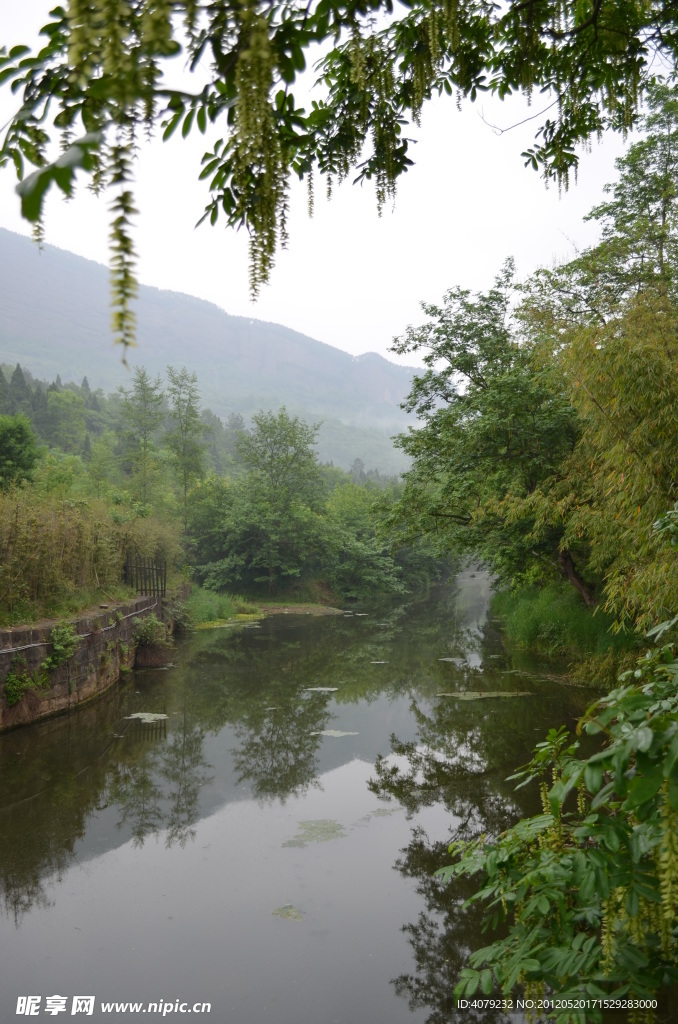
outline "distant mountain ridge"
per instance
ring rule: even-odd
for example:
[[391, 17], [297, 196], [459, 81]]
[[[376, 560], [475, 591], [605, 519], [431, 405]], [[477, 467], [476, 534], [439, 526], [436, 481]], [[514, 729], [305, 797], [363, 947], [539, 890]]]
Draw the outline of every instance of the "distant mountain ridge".
[[[311, 421], [323, 420], [318, 453], [342, 466], [357, 457], [387, 473], [403, 470], [407, 461], [393, 446], [387, 436], [403, 431], [411, 421], [399, 407], [408, 392], [415, 370], [392, 363], [373, 352], [358, 358], [277, 324], [231, 315], [209, 302], [179, 293], [141, 285], [137, 307], [139, 347], [128, 354], [129, 365], [143, 365], [153, 374], [164, 374], [167, 365], [185, 366], [198, 376], [204, 405], [223, 417], [234, 411], [247, 416], [258, 410], [286, 405], [288, 410]], [[0, 313], [0, 362], [23, 363], [37, 378], [81, 380], [85, 374], [91, 386], [110, 391], [129, 381], [129, 373], [121, 363], [121, 351], [111, 343], [108, 268], [47, 244], [41, 253], [29, 239], [0, 228], [0, 262], [2, 266]]]

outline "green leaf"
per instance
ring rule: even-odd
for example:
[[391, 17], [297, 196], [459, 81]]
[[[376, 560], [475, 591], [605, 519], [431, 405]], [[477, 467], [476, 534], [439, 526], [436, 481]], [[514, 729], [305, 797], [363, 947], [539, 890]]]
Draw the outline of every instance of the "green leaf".
[[637, 808], [651, 799], [655, 796], [662, 784], [663, 780], [663, 774], [661, 766], [657, 765], [654, 770], [646, 775], [638, 775], [630, 782], [628, 794], [624, 806], [626, 808]]
[[171, 118], [165, 127], [162, 138], [164, 142], [171, 137], [179, 123], [183, 115], [183, 108], [180, 108]]
[[37, 222], [41, 216], [43, 197], [51, 185], [53, 174], [50, 168], [37, 170], [28, 176], [15, 187], [21, 199], [21, 211], [23, 217], [33, 223]]
[[603, 841], [606, 848], [612, 852], [618, 851], [620, 847], [620, 841], [617, 833], [611, 825], [603, 833]]
[[533, 971], [537, 971], [541, 970], [542, 966], [541, 962], [534, 958], [528, 958], [521, 961], [520, 967], [522, 971], [528, 972]]
[[587, 789], [592, 795], [599, 791], [602, 781], [602, 766], [599, 764], [587, 764], [584, 771], [584, 778]]
[[473, 996], [479, 987], [480, 976], [479, 972], [469, 969], [464, 972], [467, 976], [464, 991], [467, 996]]
[[642, 752], [647, 752], [652, 744], [653, 736], [652, 730], [647, 726], [643, 726], [636, 730], [633, 738], [636, 749]]
[[186, 115], [182, 126], [181, 133], [183, 138], [186, 138], [190, 132], [195, 115], [195, 111], [192, 107]]

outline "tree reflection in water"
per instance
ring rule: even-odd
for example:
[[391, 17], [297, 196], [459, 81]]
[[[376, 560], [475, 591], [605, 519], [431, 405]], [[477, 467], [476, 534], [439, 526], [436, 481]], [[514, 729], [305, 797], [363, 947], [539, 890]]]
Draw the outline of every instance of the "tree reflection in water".
[[200, 792], [212, 779], [203, 751], [205, 729], [189, 715], [187, 694], [184, 689], [183, 710], [178, 720], [174, 719], [168, 742], [152, 743], [157, 734], [146, 740], [143, 725], [138, 726], [134, 742], [130, 746], [128, 756], [111, 765], [107, 782], [107, 802], [121, 808], [117, 828], [130, 827], [134, 847], [142, 847], [146, 838], [164, 831], [166, 848], [177, 844], [182, 847], [195, 836], [194, 825], [198, 817]]
[[239, 774], [237, 782], [251, 781], [254, 797], [267, 799], [276, 798], [283, 804], [288, 797], [303, 795], [310, 787], [319, 788], [317, 754], [321, 740], [319, 733], [326, 728], [330, 717], [329, 705], [332, 694], [302, 691], [300, 687], [291, 687], [289, 679], [271, 685], [251, 702], [242, 717], [235, 725], [235, 733], [242, 741], [240, 747], [233, 751], [235, 767]]
[[[444, 886], [434, 873], [449, 862], [448, 843], [483, 834], [496, 835], [519, 817], [535, 811], [532, 794], [523, 790], [516, 793], [504, 778], [523, 757], [527, 737], [541, 719], [535, 700], [457, 701], [439, 697], [427, 703], [414, 698], [410, 706], [418, 726], [418, 740], [405, 743], [391, 736], [391, 754], [378, 758], [369, 788], [382, 800], [397, 800], [410, 819], [426, 807], [443, 806], [454, 824], [447, 839], [438, 836], [433, 843], [421, 826], [413, 828], [410, 841], [395, 864], [396, 869], [416, 882], [416, 888], [426, 907], [415, 921], [403, 926], [414, 955], [415, 969], [392, 980], [397, 994], [407, 999], [412, 1010], [428, 1009], [427, 1024], [448, 1024], [456, 1021], [477, 1024], [508, 1024], [510, 1018], [496, 1009], [455, 1009], [453, 990], [471, 951], [480, 945], [481, 911], [477, 906], [463, 906], [474, 890], [474, 881], [462, 878]], [[479, 685], [472, 670], [465, 681], [468, 691]]]

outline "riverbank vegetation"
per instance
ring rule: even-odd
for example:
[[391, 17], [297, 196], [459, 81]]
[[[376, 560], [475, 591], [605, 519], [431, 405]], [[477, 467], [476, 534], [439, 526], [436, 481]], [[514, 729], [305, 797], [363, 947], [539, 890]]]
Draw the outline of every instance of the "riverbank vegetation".
[[[541, 271], [524, 284], [516, 283], [512, 261], [506, 262], [488, 293], [450, 289], [441, 305], [423, 305], [427, 320], [395, 343], [398, 354], [422, 354], [427, 369], [414, 383], [407, 405], [423, 422], [399, 442], [413, 460], [402, 497], [391, 512], [392, 526], [409, 539], [425, 530], [439, 550], [482, 557], [504, 589], [496, 604], [515, 643], [598, 657], [597, 664], [613, 667], [626, 657], [624, 635], [647, 650], [606, 697], [591, 706], [579, 729], [602, 740], [601, 749], [584, 760], [566, 729], [553, 729], [515, 779], [539, 784], [544, 812], [495, 837], [471, 836], [449, 848], [456, 858], [443, 877], [480, 876], [479, 887], [471, 902], [481, 903], [489, 929], [505, 928], [488, 946], [473, 953], [456, 989], [457, 996], [512, 992], [517, 984], [534, 1000], [557, 994], [563, 1003], [545, 1015], [562, 1022], [600, 1020], [602, 999], [652, 1000], [659, 990], [678, 982], [678, 667], [674, 642], [678, 635], [678, 372], [678, 92], [663, 83], [651, 88], [643, 137], [618, 162], [619, 179], [589, 216], [600, 224], [601, 242], [563, 266]], [[630, 1013], [633, 1022], [655, 1019], [647, 1002]]]
[[615, 618], [599, 606], [592, 614], [575, 589], [563, 581], [554, 580], [541, 586], [533, 585], [514, 588], [507, 587], [493, 594], [491, 611], [501, 622], [507, 650], [539, 653], [567, 661], [571, 676], [579, 683], [593, 688], [608, 687], [614, 683], [621, 671], [633, 665], [643, 646], [642, 638], [629, 629], [615, 630]]
[[392, 550], [382, 525], [387, 509], [396, 501], [402, 485], [355, 460], [349, 472], [318, 461], [315, 449], [317, 428], [282, 410], [257, 414], [250, 427], [235, 413], [224, 423], [208, 409], [201, 409], [197, 379], [185, 369], [168, 368], [167, 383], [136, 368], [128, 387], [110, 395], [90, 390], [86, 377], [80, 385], [35, 380], [26, 368], [0, 368], [0, 547], [0, 626], [71, 614], [92, 603], [129, 596], [124, 581], [124, 564], [129, 553], [163, 561], [168, 566], [171, 585], [189, 579], [201, 587], [190, 604], [199, 622], [222, 618], [250, 600], [346, 601], [384, 592], [399, 593], [438, 577], [443, 569], [426, 541]]

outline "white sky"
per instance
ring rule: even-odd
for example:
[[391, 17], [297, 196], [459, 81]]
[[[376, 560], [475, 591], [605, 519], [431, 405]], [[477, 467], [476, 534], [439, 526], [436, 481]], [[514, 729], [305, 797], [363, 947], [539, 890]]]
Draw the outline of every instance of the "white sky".
[[[135, 234], [140, 282], [191, 294], [212, 301], [230, 313], [280, 323], [354, 354], [375, 351], [396, 360], [387, 352], [394, 336], [422, 320], [419, 301], [437, 302], [447, 288], [457, 285], [474, 289], [488, 288], [505, 257], [514, 255], [520, 276], [573, 255], [575, 249], [596, 241], [596, 225], [583, 223], [583, 216], [602, 198], [602, 186], [615, 178], [614, 161], [624, 148], [621, 138], [610, 135], [582, 156], [578, 179], [564, 196], [525, 167], [519, 154], [531, 144], [537, 120], [498, 136], [482, 119], [505, 128], [536, 112], [519, 99], [506, 104], [485, 98], [458, 111], [452, 98], [434, 102], [425, 110], [413, 155], [416, 164], [400, 182], [395, 208], [378, 217], [373, 189], [345, 183], [328, 203], [318, 180], [314, 218], [307, 217], [305, 186], [295, 185], [292, 195], [289, 249], [279, 255], [271, 283], [253, 305], [248, 292], [247, 237], [219, 226], [194, 228], [208, 198], [206, 183], [197, 181], [202, 153], [212, 145], [196, 132], [183, 141], [178, 131], [168, 144], [156, 140], [144, 148], [139, 161], [136, 194], [140, 214]], [[50, 193], [46, 208], [47, 242], [103, 263], [107, 262], [108, 213], [106, 199], [95, 200], [82, 188], [71, 204]], [[0, 44], [32, 43], [52, 4], [49, 0], [27, 0], [11, 5], [4, 0]], [[29, 235], [30, 227], [21, 220], [13, 168], [0, 172], [0, 226]], [[17, 102], [6, 87], [0, 90], [0, 125], [4, 124]]]

